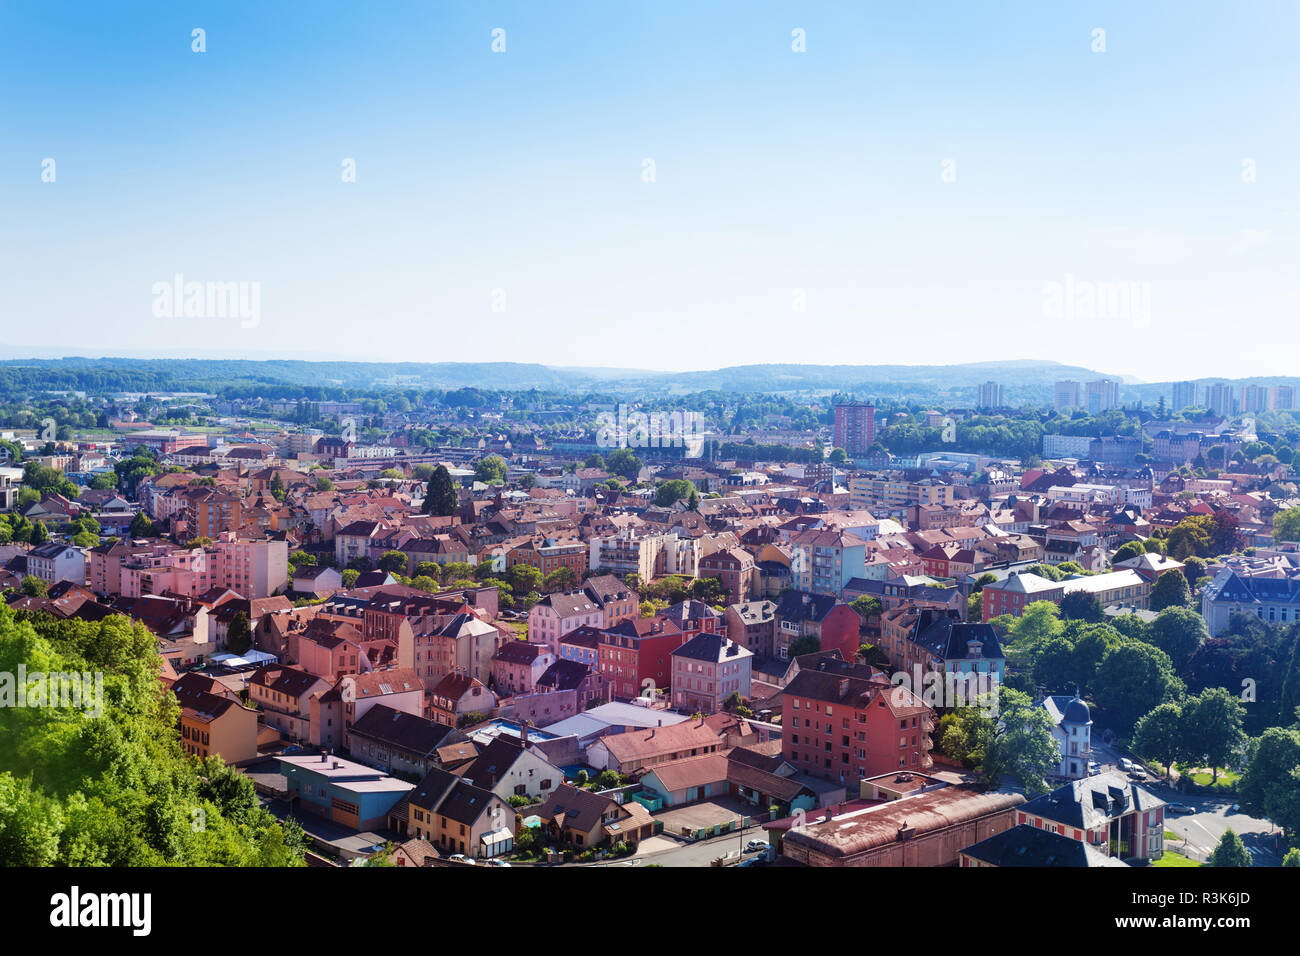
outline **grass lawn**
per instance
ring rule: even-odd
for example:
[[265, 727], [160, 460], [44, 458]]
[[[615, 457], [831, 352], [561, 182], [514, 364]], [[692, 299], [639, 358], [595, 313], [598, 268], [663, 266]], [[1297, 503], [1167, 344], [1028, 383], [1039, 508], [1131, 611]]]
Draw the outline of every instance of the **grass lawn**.
[[1181, 841], [1183, 838], [1175, 832], [1168, 830], [1164, 830], [1164, 839], [1167, 841]]
[[1166, 849], [1162, 857], [1151, 864], [1154, 867], [1198, 867], [1203, 865], [1174, 851]]
[[1240, 774], [1230, 770], [1220, 769], [1217, 783], [1213, 782], [1213, 776], [1211, 772], [1195, 772], [1191, 774], [1192, 781], [1199, 786], [1208, 787], [1212, 785], [1216, 788], [1231, 788], [1240, 780]]

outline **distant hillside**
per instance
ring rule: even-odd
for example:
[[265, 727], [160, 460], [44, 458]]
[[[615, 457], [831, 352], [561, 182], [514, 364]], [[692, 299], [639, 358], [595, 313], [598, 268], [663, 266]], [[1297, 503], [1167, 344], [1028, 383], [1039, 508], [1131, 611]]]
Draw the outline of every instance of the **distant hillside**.
[[165, 388], [199, 387], [211, 382], [241, 382], [310, 386], [335, 385], [350, 388], [370, 388], [386, 385], [448, 388], [475, 387], [508, 390], [532, 389], [632, 391], [642, 389], [695, 391], [713, 389], [741, 392], [801, 391], [848, 391], [867, 397], [919, 392], [945, 393], [974, 388], [988, 379], [1000, 382], [1014, 399], [1020, 390], [1039, 392], [1060, 378], [1097, 379], [1104, 374], [1082, 368], [1047, 362], [1019, 361], [941, 366], [831, 366], [784, 364], [734, 366], [711, 371], [671, 372], [609, 368], [558, 368], [526, 363], [390, 363], [286, 360], [165, 359], [65, 357], [0, 360], [0, 369], [24, 369], [23, 383], [33, 386], [48, 379], [51, 388], [69, 388], [78, 377], [103, 378], [105, 387], [113, 387], [109, 379], [120, 379], [120, 387]]

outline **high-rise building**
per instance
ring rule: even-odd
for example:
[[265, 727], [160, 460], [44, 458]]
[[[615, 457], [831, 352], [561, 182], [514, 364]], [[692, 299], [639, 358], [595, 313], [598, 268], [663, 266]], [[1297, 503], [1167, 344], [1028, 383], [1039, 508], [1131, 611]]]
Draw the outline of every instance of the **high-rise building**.
[[854, 401], [834, 405], [834, 431], [833, 438], [834, 446], [843, 449], [850, 458], [861, 458], [866, 456], [875, 439], [874, 405], [870, 403]]
[[978, 387], [977, 408], [992, 409], [1003, 407], [1003, 389], [999, 383], [990, 381], [982, 384]]
[[1273, 388], [1272, 403], [1274, 409], [1290, 410], [1296, 408], [1295, 397], [1295, 388], [1292, 386], [1286, 386], [1280, 385]]
[[1207, 387], [1205, 407], [1216, 415], [1223, 417], [1229, 416], [1234, 412], [1233, 390], [1232, 385], [1225, 383], [1216, 383]]
[[1082, 407], [1080, 382], [1075, 381], [1060, 381], [1055, 383], [1054, 396], [1054, 407], [1059, 410], [1071, 409]]
[[1172, 396], [1171, 411], [1176, 412], [1196, 405], [1196, 383], [1190, 381], [1174, 382]]
[[1120, 406], [1118, 395], [1119, 383], [1111, 380], [1100, 380], [1086, 384], [1086, 407], [1088, 412], [1095, 415]]
[[1241, 404], [1241, 412], [1246, 413], [1255, 413], [1269, 410], [1269, 388], [1265, 386], [1250, 384], [1243, 389]]

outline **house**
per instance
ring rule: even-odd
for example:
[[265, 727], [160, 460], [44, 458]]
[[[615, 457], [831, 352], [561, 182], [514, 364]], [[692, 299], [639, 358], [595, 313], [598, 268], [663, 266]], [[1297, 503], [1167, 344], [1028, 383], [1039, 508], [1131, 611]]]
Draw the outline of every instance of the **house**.
[[724, 748], [725, 740], [702, 720], [697, 721], [689, 720], [667, 726], [658, 726], [602, 736], [587, 748], [587, 762], [597, 770], [611, 769], [623, 774], [629, 774], [674, 760], [716, 752]]
[[548, 644], [529, 641], [504, 641], [492, 659], [490, 673], [490, 686], [501, 697], [512, 697], [518, 694], [530, 694], [534, 692], [538, 681], [550, 666], [556, 662], [556, 657]]
[[760, 578], [755, 560], [750, 553], [739, 547], [733, 547], [719, 550], [699, 560], [699, 576], [718, 579], [726, 591], [727, 603], [732, 604], [748, 602], [759, 592]]
[[459, 773], [462, 777], [508, 801], [511, 796], [527, 797], [531, 800], [540, 800], [564, 781], [564, 772], [551, 763], [535, 748], [527, 746], [526, 741], [506, 735], [499, 735], [483, 748], [476, 759]]
[[528, 622], [528, 634], [530, 639], [545, 643], [557, 654], [560, 638], [581, 626], [600, 628], [605, 627], [605, 612], [603, 607], [583, 589], [576, 589], [572, 591], [549, 594], [541, 598], [529, 611]]
[[247, 684], [249, 701], [258, 707], [260, 720], [266, 725], [274, 728], [290, 740], [305, 741], [310, 735], [311, 700], [329, 691], [331, 685], [323, 678], [299, 669], [278, 664], [273, 664], [259, 668], [250, 676]]
[[1045, 708], [1053, 721], [1053, 736], [1057, 744], [1060, 755], [1056, 776], [1068, 780], [1079, 779], [1088, 775], [1089, 765], [1092, 758], [1091, 737], [1092, 723], [1088, 706], [1081, 700], [1077, 693], [1072, 697], [1061, 695], [1050, 695], [1037, 702]]
[[730, 792], [729, 763], [726, 751], [716, 751], [707, 754], [665, 762], [645, 771], [641, 778], [642, 789], [652, 794], [666, 806], [675, 806], [716, 797], [727, 796]]
[[1120, 771], [1110, 771], [1070, 782], [1055, 790], [1022, 804], [1016, 811], [1016, 822], [1083, 842], [1105, 854], [1122, 859], [1158, 860], [1163, 854], [1165, 802], [1130, 780]]
[[390, 773], [414, 774], [418, 777], [439, 766], [438, 751], [440, 747], [468, 739], [453, 727], [377, 703], [353, 724], [350, 734], [350, 755], [358, 761]]
[[1252, 574], [1224, 566], [1202, 590], [1201, 612], [1211, 636], [1215, 637], [1227, 629], [1232, 615], [1239, 612], [1254, 616], [1270, 623], [1286, 623], [1300, 620], [1300, 577], [1280, 576], [1273, 574]]
[[34, 548], [27, 552], [27, 574], [42, 579], [49, 585], [62, 581], [69, 581], [78, 584], [86, 584], [86, 553], [78, 548], [54, 542], [49, 542]]
[[1018, 825], [968, 847], [960, 852], [958, 865], [963, 867], [1123, 867], [1128, 865], [1116, 858], [1105, 854], [1087, 843], [1047, 830], [1025, 825]]
[[310, 699], [310, 741], [315, 746], [332, 749], [349, 747], [348, 735], [352, 725], [378, 702], [413, 715], [423, 715], [424, 685], [411, 669], [399, 667], [343, 676], [326, 692]]
[[428, 700], [428, 714], [432, 719], [457, 727], [462, 719], [473, 714], [488, 716], [497, 709], [498, 698], [484, 683], [473, 677], [458, 673], [449, 673], [430, 690]]
[[743, 603], [735, 603], [728, 606], [725, 612], [727, 634], [731, 640], [743, 646], [758, 658], [766, 658], [775, 655], [776, 603], [769, 600], [756, 600]]
[[554, 840], [584, 849], [608, 843], [623, 842], [634, 845], [654, 834], [654, 822], [645, 808], [634, 800], [619, 805], [613, 798], [561, 783], [537, 812], [544, 831]]
[[672, 652], [671, 695], [673, 707], [682, 712], [712, 714], [723, 710], [725, 702], [734, 694], [745, 700], [749, 699], [753, 656], [749, 650], [722, 634], [705, 632], [699, 634]]
[[1183, 571], [1184, 564], [1159, 553], [1148, 552], [1113, 564], [1113, 569], [1132, 569], [1154, 585], [1155, 581], [1163, 574], [1173, 570]]
[[791, 645], [803, 637], [816, 637], [822, 650], [839, 649], [847, 661], [856, 657], [860, 642], [861, 617], [850, 606], [829, 595], [793, 590], [787, 592], [778, 600], [775, 612], [776, 625], [775, 630], [776, 656], [782, 660], [788, 660]]
[[171, 687], [180, 705], [181, 746], [185, 752], [203, 758], [217, 754], [228, 764], [236, 764], [257, 758], [257, 712], [241, 704], [237, 696], [217, 680], [192, 672], [179, 678]]
[[296, 571], [292, 579], [292, 590], [301, 594], [309, 594], [317, 596], [325, 596], [343, 588], [341, 572], [336, 568], [324, 566], [304, 566]]
[[791, 534], [789, 542], [792, 551], [791, 570], [796, 587], [803, 591], [839, 597], [851, 579], [865, 577], [865, 563], [866, 541], [854, 534], [836, 530], [809, 530]]
[[923, 608], [918, 611], [913, 629], [904, 645], [903, 669], [913, 673], [938, 670], [957, 678], [979, 678], [979, 692], [994, 689], [993, 684], [1000, 684], [1004, 678], [1005, 656], [993, 626], [986, 623], [964, 623], [955, 613]]
[[402, 797], [414, 789], [413, 785], [390, 776], [378, 770], [326, 753], [318, 755], [281, 756], [277, 758], [286, 781], [291, 809], [295, 806], [355, 831], [383, 828], [387, 824], [389, 812]]
[[506, 802], [494, 794], [444, 769], [431, 769], [388, 813], [388, 825], [400, 834], [413, 836], [430, 844], [447, 855], [458, 853], [474, 858], [488, 858], [500, 855], [513, 849], [516, 826], [516, 815]]

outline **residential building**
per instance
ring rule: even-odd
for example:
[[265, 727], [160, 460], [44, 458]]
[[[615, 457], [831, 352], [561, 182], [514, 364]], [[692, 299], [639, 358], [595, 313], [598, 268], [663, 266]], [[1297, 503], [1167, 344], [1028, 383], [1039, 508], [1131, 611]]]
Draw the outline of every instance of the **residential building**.
[[738, 694], [741, 699], [749, 700], [753, 653], [720, 633], [700, 633], [672, 652], [671, 696], [673, 707], [682, 712], [712, 714], [721, 711], [731, 694]]

